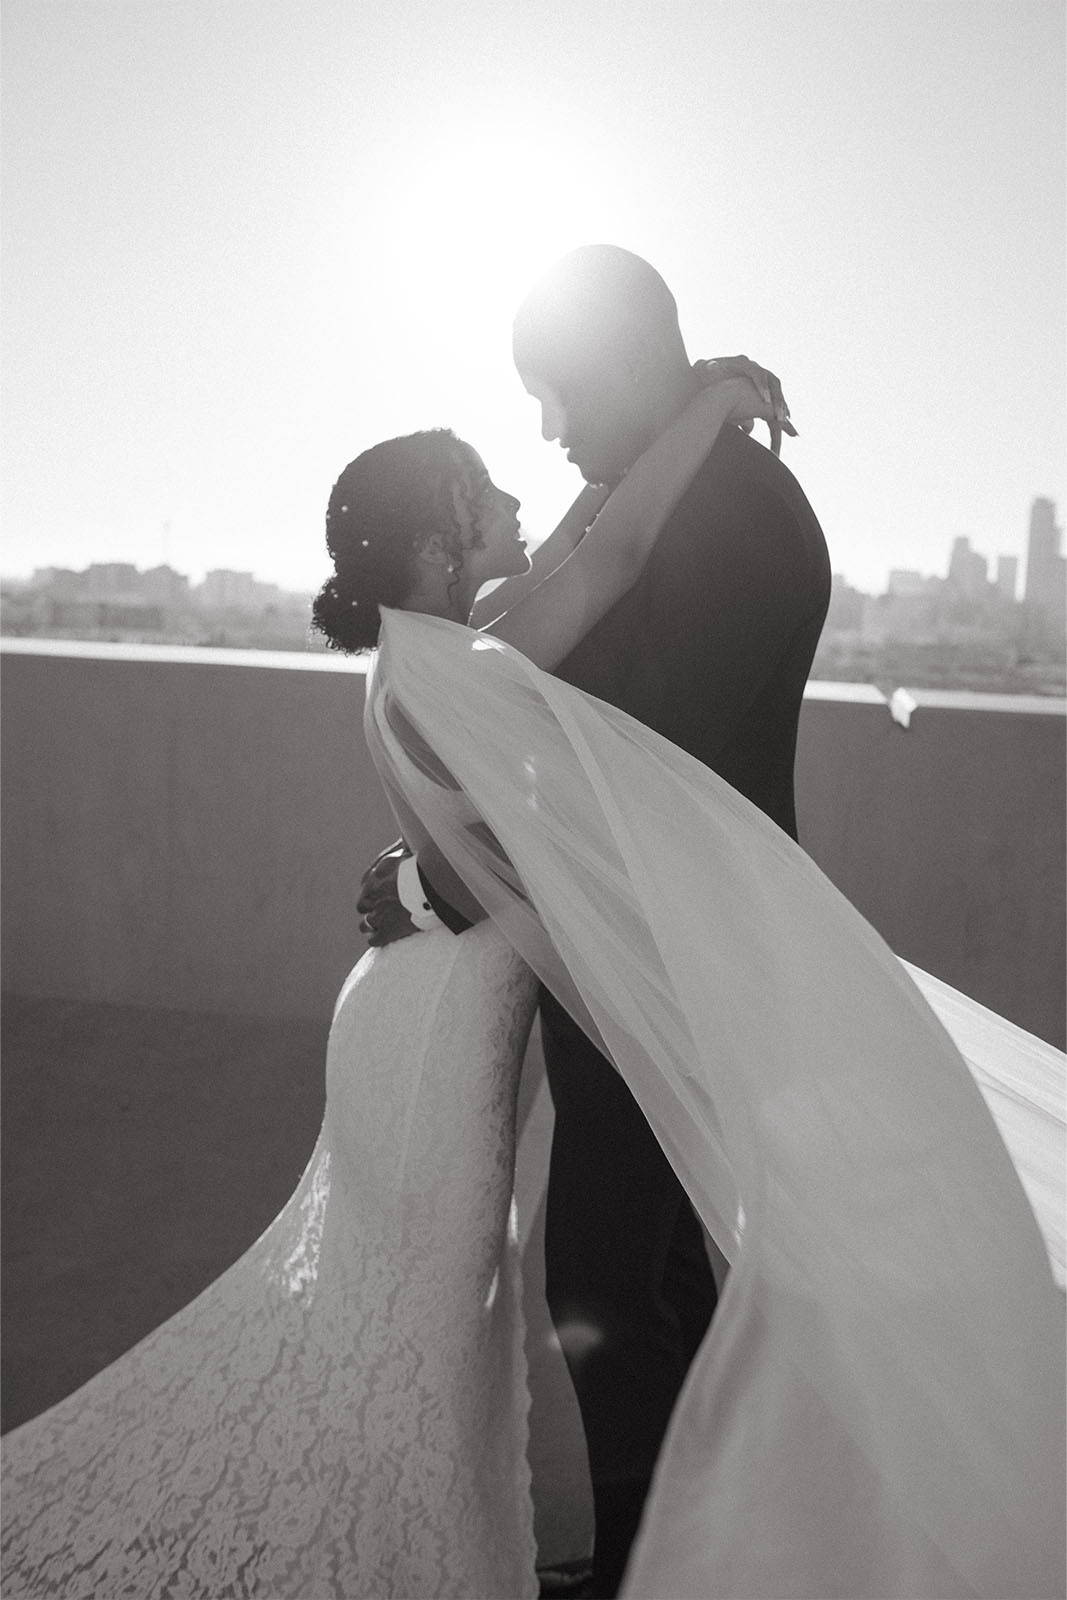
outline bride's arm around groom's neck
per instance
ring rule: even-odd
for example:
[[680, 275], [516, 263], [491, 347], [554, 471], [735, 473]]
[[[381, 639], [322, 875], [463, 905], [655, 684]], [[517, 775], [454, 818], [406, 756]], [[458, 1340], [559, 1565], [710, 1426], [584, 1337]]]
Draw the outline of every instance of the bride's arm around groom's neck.
[[491, 623], [540, 584], [571, 554], [594, 520], [611, 491], [606, 486], [585, 484], [552, 533], [531, 552], [531, 564], [529, 572], [509, 578], [476, 600], [470, 619], [471, 627], [482, 628]]

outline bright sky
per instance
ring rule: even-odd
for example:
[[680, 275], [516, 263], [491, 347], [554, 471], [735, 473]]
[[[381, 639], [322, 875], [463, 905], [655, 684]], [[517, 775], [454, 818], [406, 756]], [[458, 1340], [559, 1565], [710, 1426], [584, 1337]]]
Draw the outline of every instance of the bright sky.
[[6, 572], [108, 559], [170, 563], [195, 576], [218, 564], [309, 589], [324, 576], [323, 514], [330, 484], [347, 460], [380, 437], [447, 422], [478, 446], [497, 479], [522, 497], [528, 532], [545, 533], [579, 487], [510, 366], [510, 315], [538, 268], [572, 245], [605, 238], [647, 256], [676, 291], [691, 355], [748, 352], [781, 373], [801, 436], [784, 450], [825, 525], [835, 567], [865, 589], [881, 588], [892, 565], [944, 571], [951, 539], [963, 532], [986, 554], [1022, 553], [1031, 499], [1042, 493], [1064, 505], [1064, 14], [1057, 0], [510, 0], [4, 0]]

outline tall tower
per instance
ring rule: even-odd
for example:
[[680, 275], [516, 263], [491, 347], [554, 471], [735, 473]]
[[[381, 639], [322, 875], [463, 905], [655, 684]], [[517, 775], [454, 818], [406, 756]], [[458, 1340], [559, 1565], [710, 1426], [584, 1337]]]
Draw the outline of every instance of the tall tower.
[[1028, 543], [1025, 600], [1043, 609], [1050, 598], [1050, 583], [1056, 574], [1056, 560], [1059, 555], [1061, 532], [1055, 521], [1055, 503], [1048, 498], [1037, 497], [1031, 507]]
[[1028, 543], [1025, 600], [1028, 609], [1034, 618], [1057, 635], [1063, 632], [1067, 597], [1067, 562], [1060, 552], [1062, 533], [1055, 520], [1056, 506], [1051, 499], [1039, 497], [1034, 500], [1031, 511]]

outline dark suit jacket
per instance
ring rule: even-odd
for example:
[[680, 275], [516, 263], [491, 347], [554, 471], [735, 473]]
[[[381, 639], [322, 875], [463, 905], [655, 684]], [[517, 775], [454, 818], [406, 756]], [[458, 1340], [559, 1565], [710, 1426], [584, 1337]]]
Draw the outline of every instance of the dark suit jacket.
[[796, 834], [793, 776], [797, 726], [805, 682], [826, 613], [830, 588], [829, 560], [821, 528], [796, 479], [772, 452], [731, 426], [721, 433], [696, 478], [666, 523], [638, 581], [556, 669], [558, 676], [631, 714], [711, 767], [795, 838]]
[[[804, 687], [826, 613], [830, 591], [830, 566], [823, 532], [798, 482], [778, 457], [735, 427], [726, 427], [719, 436], [699, 472], [665, 524], [638, 580], [556, 669], [557, 676], [629, 713], [712, 768], [795, 838], [794, 764], [797, 728]], [[424, 882], [428, 899], [447, 925], [457, 932], [468, 925]]]

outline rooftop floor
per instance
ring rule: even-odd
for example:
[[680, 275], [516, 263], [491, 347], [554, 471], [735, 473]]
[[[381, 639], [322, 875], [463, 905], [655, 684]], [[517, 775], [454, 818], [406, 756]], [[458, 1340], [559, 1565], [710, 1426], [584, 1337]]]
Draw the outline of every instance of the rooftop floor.
[[322, 1114], [324, 1050], [328, 1025], [9, 997], [3, 1006], [2, 1413], [5, 1430], [26, 1420], [72, 1391], [194, 1297], [257, 1238], [292, 1192], [315, 1142]]

